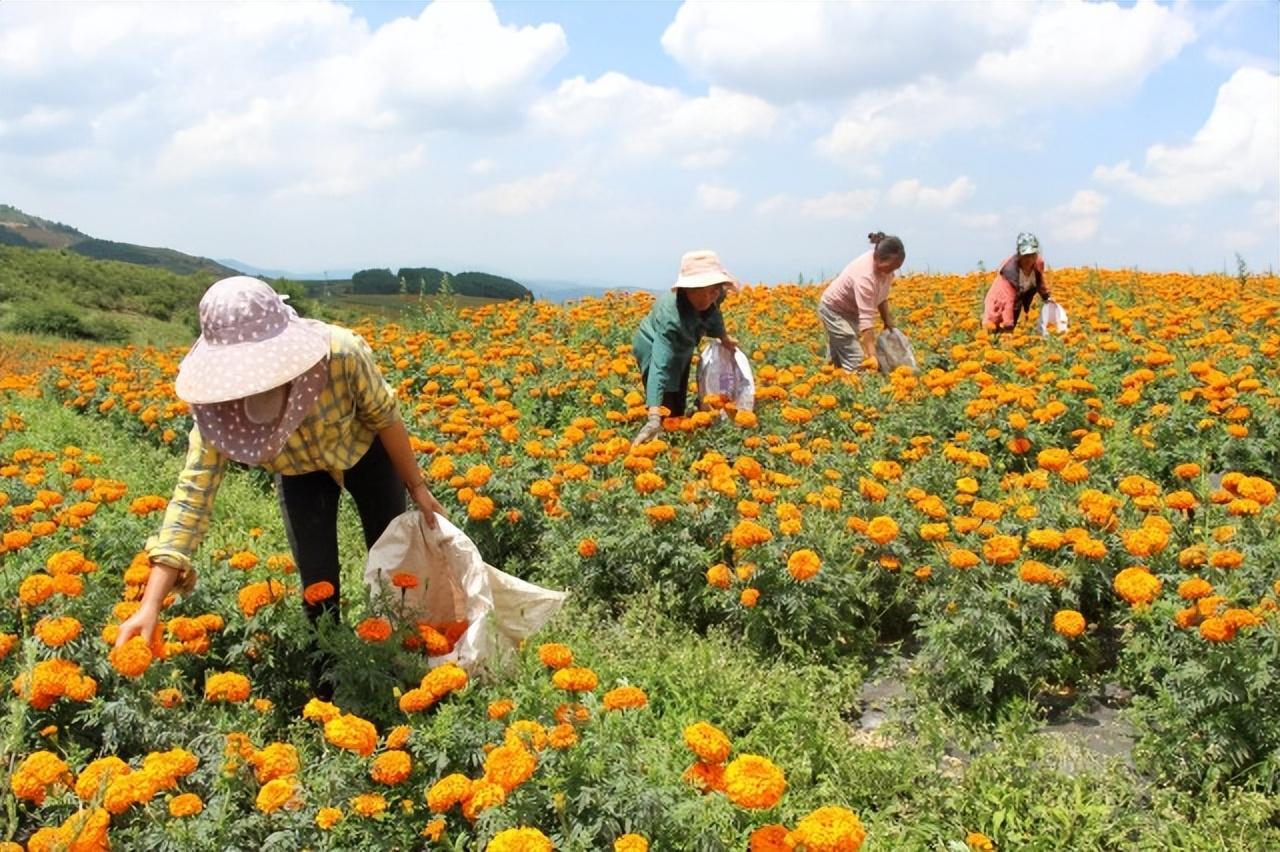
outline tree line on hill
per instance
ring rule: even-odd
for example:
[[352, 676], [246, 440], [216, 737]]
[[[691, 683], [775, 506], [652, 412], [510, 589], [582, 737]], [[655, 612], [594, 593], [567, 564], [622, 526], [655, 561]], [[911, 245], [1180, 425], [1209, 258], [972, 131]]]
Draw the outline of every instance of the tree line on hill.
[[351, 277], [352, 292], [356, 294], [383, 295], [400, 294], [423, 295], [451, 294], [496, 299], [533, 299], [531, 290], [511, 279], [482, 272], [464, 272], [454, 275], [439, 269], [427, 267], [402, 267], [394, 274], [388, 268], [360, 270]]

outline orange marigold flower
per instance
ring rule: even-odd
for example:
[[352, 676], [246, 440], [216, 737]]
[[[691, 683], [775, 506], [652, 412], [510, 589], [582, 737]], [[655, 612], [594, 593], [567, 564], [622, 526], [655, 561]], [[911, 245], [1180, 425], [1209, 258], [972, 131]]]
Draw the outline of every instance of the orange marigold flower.
[[780, 769], [765, 757], [745, 753], [729, 763], [724, 772], [725, 793], [729, 800], [740, 807], [755, 809], [766, 809], [774, 807], [780, 800], [787, 786], [784, 775]]
[[375, 758], [370, 769], [370, 776], [375, 782], [390, 786], [394, 786], [403, 782], [408, 778], [412, 770], [412, 763], [408, 753], [400, 750], [390, 750]]
[[984, 834], [980, 832], [970, 832], [966, 835], [965, 842], [971, 852], [995, 852], [995, 846], [992, 840]]
[[583, 558], [593, 558], [598, 552], [598, 546], [595, 540], [591, 538], [585, 538], [579, 541], [577, 549], [578, 554]]
[[812, 549], [801, 549], [792, 554], [788, 560], [787, 569], [792, 578], [798, 582], [804, 582], [817, 575], [821, 566], [821, 561], [819, 557]]
[[1082, 634], [1087, 626], [1084, 616], [1076, 610], [1059, 610], [1053, 617], [1053, 629], [1059, 634], [1069, 639], [1075, 638]]
[[270, 814], [282, 809], [299, 809], [303, 804], [300, 795], [300, 786], [294, 776], [275, 779], [262, 786], [256, 798], [256, 806], [260, 811]]
[[368, 793], [357, 795], [351, 798], [349, 803], [354, 812], [364, 817], [374, 817], [386, 811], [387, 805], [385, 797], [378, 793]]
[[1198, 628], [1202, 638], [1215, 643], [1229, 641], [1235, 636], [1235, 630], [1225, 618], [1211, 616], [1203, 620]]
[[873, 518], [869, 521], [866, 532], [867, 537], [880, 546], [884, 546], [896, 539], [899, 533], [899, 526], [893, 518], [882, 515]]
[[970, 550], [962, 548], [957, 548], [948, 553], [948, 562], [951, 567], [958, 570], [967, 570], [972, 568], [979, 564], [980, 560], [978, 556]]
[[537, 765], [537, 757], [521, 743], [518, 739], [493, 749], [486, 757], [484, 779], [500, 786], [509, 794], [532, 777]]
[[548, 733], [548, 744], [554, 749], [563, 751], [576, 745], [579, 738], [576, 728], [572, 724], [562, 723], [553, 727]]
[[788, 836], [789, 832], [784, 825], [775, 823], [758, 827], [750, 834], [748, 852], [791, 852], [795, 848]]
[[141, 676], [147, 669], [152, 661], [153, 657], [149, 643], [140, 636], [133, 636], [124, 645], [114, 648], [109, 652], [108, 659], [113, 668], [125, 677], [133, 679]]
[[238, 592], [238, 606], [246, 618], [251, 618], [261, 608], [282, 598], [286, 592], [283, 584], [275, 580], [271, 580], [248, 584]]
[[1247, 609], [1239, 608], [1229, 608], [1223, 615], [1224, 620], [1230, 625], [1233, 630], [1256, 627], [1261, 624], [1261, 619], [1253, 612]]
[[760, 595], [760, 591], [755, 588], [749, 587], [742, 590], [739, 600], [740, 604], [746, 608], [753, 608], [757, 605]]
[[707, 722], [701, 721], [685, 727], [683, 734], [685, 744], [698, 758], [701, 762], [712, 764], [721, 764], [727, 759], [731, 749], [731, 742], [724, 732]]
[[1020, 541], [1017, 537], [1005, 535], [994, 535], [983, 544], [983, 556], [990, 565], [1004, 565], [1013, 563], [1021, 554], [1021, 546]]
[[469, 820], [474, 821], [484, 810], [504, 803], [506, 799], [506, 792], [502, 786], [487, 780], [482, 779], [473, 783], [470, 794], [463, 803], [463, 815]]
[[543, 643], [538, 650], [539, 658], [543, 665], [553, 669], [561, 669], [571, 666], [573, 662], [573, 655], [571, 650], [565, 645], [558, 643]]
[[196, 793], [183, 793], [170, 800], [168, 806], [168, 811], [173, 818], [182, 818], [199, 814], [204, 810], [204, 803]]
[[1208, 582], [1197, 576], [1183, 581], [1179, 586], [1177, 592], [1178, 596], [1189, 601], [1193, 601], [1213, 594], [1213, 586]]
[[697, 761], [688, 768], [682, 775], [682, 780], [704, 793], [723, 791], [725, 767], [722, 763], [711, 764]]
[[46, 617], [37, 622], [33, 631], [36, 637], [49, 647], [61, 647], [72, 641], [81, 634], [82, 626], [78, 619], [68, 616]]
[[602, 699], [602, 705], [606, 711], [644, 708], [648, 703], [648, 698], [644, 690], [634, 686], [625, 685], [606, 692]]
[[482, 521], [490, 519], [495, 512], [496, 506], [493, 500], [487, 496], [483, 495], [478, 495], [468, 502], [467, 507], [467, 513], [469, 518], [474, 521]]
[[1180, 479], [1187, 480], [1193, 479], [1201, 474], [1201, 466], [1194, 463], [1183, 463], [1175, 466], [1173, 470], [1173, 474]]
[[356, 626], [356, 633], [364, 642], [375, 643], [384, 642], [389, 638], [392, 632], [392, 626], [387, 619], [379, 617], [367, 617]]
[[339, 716], [341, 712], [336, 706], [331, 703], [323, 701], [317, 698], [311, 698], [303, 708], [303, 719], [314, 720], [325, 723]]
[[499, 720], [510, 714], [515, 709], [515, 702], [510, 699], [501, 699], [492, 702], [488, 705], [487, 714], [491, 720]]
[[732, 582], [732, 576], [727, 566], [722, 563], [717, 563], [707, 570], [706, 575], [707, 584], [715, 588], [725, 590], [729, 588]]
[[378, 738], [376, 729], [372, 723], [352, 714], [343, 714], [324, 722], [324, 735], [327, 741], [338, 747], [365, 756], [372, 754], [377, 745]]
[[459, 773], [453, 773], [439, 780], [429, 788], [426, 794], [426, 801], [430, 810], [434, 813], [445, 813], [455, 805], [463, 802], [470, 797], [473, 783], [468, 777]]
[[766, 528], [750, 520], [745, 519], [738, 522], [734, 527], [729, 536], [731, 545], [737, 550], [743, 550], [767, 542], [773, 538], [772, 532]]
[[321, 807], [317, 813], [315, 819], [316, 825], [322, 830], [328, 831], [343, 819], [343, 813], [340, 808], [330, 807]]
[[1019, 578], [1025, 582], [1059, 587], [1066, 585], [1066, 575], [1062, 572], [1052, 568], [1045, 564], [1034, 560], [1027, 560], [1019, 566]]
[[303, 590], [303, 597], [306, 603], [311, 605], [315, 605], [332, 597], [335, 593], [335, 589], [332, 583], [328, 581], [320, 581], [309, 585]]
[[300, 761], [295, 747], [290, 744], [275, 742], [268, 745], [263, 750], [255, 750], [248, 758], [248, 762], [254, 767], [256, 780], [263, 784], [275, 779], [295, 775], [300, 771]]
[[71, 786], [71, 775], [69, 766], [56, 754], [46, 751], [38, 751], [31, 754], [17, 765], [10, 778], [10, 786], [15, 796], [19, 799], [29, 801], [38, 806], [43, 805], [47, 793], [52, 786]]
[[1223, 569], [1231, 569], [1238, 568], [1243, 562], [1243, 555], [1240, 551], [1228, 549], [1219, 551], [1213, 553], [1209, 560], [1209, 564], [1213, 567]]

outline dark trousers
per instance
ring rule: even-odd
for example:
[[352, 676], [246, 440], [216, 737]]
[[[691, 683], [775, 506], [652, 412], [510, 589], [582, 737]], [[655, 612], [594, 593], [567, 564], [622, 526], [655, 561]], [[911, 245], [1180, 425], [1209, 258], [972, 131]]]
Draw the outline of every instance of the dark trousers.
[[[337, 519], [341, 489], [327, 471], [317, 471], [298, 475], [277, 475], [275, 479], [284, 525], [303, 588], [325, 580], [333, 585], [334, 595], [316, 604], [303, 604], [312, 623], [328, 611], [337, 620], [341, 586], [337, 528]], [[404, 486], [380, 440], [376, 436], [369, 449], [353, 467], [343, 473], [344, 488], [353, 496], [361, 521], [366, 546], [371, 548], [393, 519], [406, 510], [406, 494]], [[329, 665], [322, 660], [312, 673], [313, 686], [320, 692], [319, 680]]]
[[[660, 404], [669, 409], [671, 417], [684, 417], [687, 407], [689, 376], [691, 370], [692, 360], [692, 355], [680, 372], [680, 383], [677, 389], [665, 391]], [[642, 376], [642, 387], [648, 387], [648, 371], [641, 364]]]

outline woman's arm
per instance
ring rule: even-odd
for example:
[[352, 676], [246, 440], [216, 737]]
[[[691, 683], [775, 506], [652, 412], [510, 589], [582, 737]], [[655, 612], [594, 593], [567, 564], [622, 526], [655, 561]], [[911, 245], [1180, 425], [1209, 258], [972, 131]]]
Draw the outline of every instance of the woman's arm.
[[395, 422], [378, 430], [378, 437], [429, 528], [435, 529], [437, 525], [435, 515], [444, 515], [444, 510], [427, 486], [409, 441], [407, 430], [399, 418]]
[[895, 329], [892, 313], [887, 299], [878, 304], [878, 310], [884, 326], [885, 330], [891, 330]]

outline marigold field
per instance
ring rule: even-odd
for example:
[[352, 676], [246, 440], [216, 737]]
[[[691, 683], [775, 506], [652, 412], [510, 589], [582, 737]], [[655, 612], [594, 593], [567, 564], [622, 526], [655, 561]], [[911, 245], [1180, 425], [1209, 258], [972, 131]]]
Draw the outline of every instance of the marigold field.
[[[651, 297], [627, 294], [566, 304], [504, 303], [359, 328], [380, 358], [435, 493], [493, 565], [572, 595], [568, 607], [522, 649], [501, 677], [479, 677], [431, 660], [457, 638], [459, 625], [406, 623], [362, 588], [363, 549], [353, 509], [342, 513], [343, 624], [322, 624], [321, 644], [336, 657], [339, 686], [332, 705], [307, 694], [308, 631], [300, 599], [319, 600], [335, 590], [299, 587], [267, 476], [234, 470], [222, 487], [193, 593], [173, 602], [157, 635], [111, 650], [116, 628], [135, 606], [150, 570], [140, 548], [163, 514], [192, 421], [171, 387], [182, 350], [100, 349], [8, 336], [0, 384], [0, 850], [239, 849], [663, 850], [1280, 849], [1280, 280], [1059, 269], [1052, 286], [1072, 319], [1069, 333], [1041, 338], [1030, 316], [1015, 334], [992, 338], [976, 321], [987, 276], [906, 276], [893, 286], [894, 313], [914, 344], [921, 372], [851, 378], [824, 365], [814, 286], [749, 287], [726, 303], [727, 323], [755, 364], [757, 409], [746, 413], [717, 402], [634, 450], [629, 439], [646, 417], [629, 340]], [[1054, 722], [1103, 707], [1117, 713], [1133, 745], [1110, 757], [1052, 733]], [[865, 725], [864, 683], [889, 678], [902, 686], [881, 727]]]

